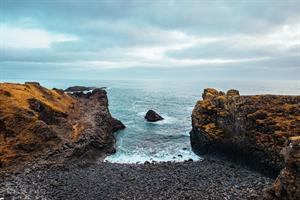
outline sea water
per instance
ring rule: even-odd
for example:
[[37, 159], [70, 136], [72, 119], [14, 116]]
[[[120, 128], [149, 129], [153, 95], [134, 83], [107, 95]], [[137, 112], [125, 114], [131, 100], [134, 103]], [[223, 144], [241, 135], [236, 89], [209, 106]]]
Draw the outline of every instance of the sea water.
[[[126, 125], [126, 129], [119, 131], [115, 133], [117, 150], [115, 154], [107, 157], [104, 161], [118, 163], [142, 163], [146, 161], [174, 161], [178, 162], [190, 159], [197, 160], [202, 159], [192, 152], [190, 142], [189, 133], [191, 129], [191, 115], [193, 108], [197, 101], [201, 99], [201, 95], [204, 88], [211, 87], [224, 91], [233, 88], [239, 90], [242, 95], [263, 94], [281, 94], [300, 95], [300, 85], [299, 81], [204, 81], [164, 81], [158, 80], [128, 81], [110, 80], [112, 81], [70, 80], [35, 80], [50, 88], [55, 87], [64, 89], [69, 86], [77, 85], [107, 87], [107, 91], [109, 100], [109, 107], [110, 111], [115, 118], [119, 119]], [[158, 122], [148, 122], [143, 118], [149, 109], [153, 109], [165, 119]], [[5, 81], [14, 82], [23, 82], [28, 80], [1, 80], [1, 82]]]

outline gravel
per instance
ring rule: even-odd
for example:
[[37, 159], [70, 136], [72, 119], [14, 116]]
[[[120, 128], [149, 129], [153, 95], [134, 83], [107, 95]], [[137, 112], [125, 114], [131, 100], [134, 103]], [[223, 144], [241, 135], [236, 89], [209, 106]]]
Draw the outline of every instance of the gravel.
[[139, 199], [143, 200], [148, 199], [176, 199], [180, 200], [187, 199], [221, 199], [225, 200], [234, 199], [261, 199], [262, 192], [263, 188], [271, 184], [275, 180], [265, 177], [260, 174], [234, 164], [217, 160], [206, 159], [198, 162], [189, 161], [178, 163], [171, 162], [159, 163], [129, 164], [117, 164], [104, 162], [82, 166], [71, 164], [60, 166], [55, 166], [42, 169], [28, 169], [23, 172], [7, 178], [0, 183], [0, 199], [70, 199], [74, 200], [79, 199], [87, 199], [91, 200], [95, 199], [102, 200], [126, 199], [131, 200]]

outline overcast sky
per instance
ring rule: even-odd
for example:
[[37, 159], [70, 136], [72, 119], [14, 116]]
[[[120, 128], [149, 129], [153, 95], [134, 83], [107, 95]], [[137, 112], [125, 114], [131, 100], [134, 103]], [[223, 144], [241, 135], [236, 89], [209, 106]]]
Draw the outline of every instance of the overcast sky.
[[20, 78], [29, 79], [46, 78], [93, 79], [221, 79], [265, 79], [269, 80], [286, 79], [300, 79], [300, 1], [257, 0], [241, 1], [177, 1], [173, 0], [155, 1], [87, 1], [71, 0], [60, 1], [50, 0], [28, 1], [0, 0], [0, 79]]

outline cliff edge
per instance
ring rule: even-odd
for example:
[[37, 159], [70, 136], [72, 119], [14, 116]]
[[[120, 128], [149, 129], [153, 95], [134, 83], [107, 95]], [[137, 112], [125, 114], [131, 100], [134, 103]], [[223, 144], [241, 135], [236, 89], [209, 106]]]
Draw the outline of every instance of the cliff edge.
[[102, 89], [95, 89], [91, 92], [85, 94], [81, 93], [67, 94], [61, 90], [55, 89], [50, 90], [43, 87], [38, 83], [30, 82], [23, 84], [0, 83], [0, 170], [15, 171], [29, 164], [36, 163], [58, 163], [78, 158], [94, 158], [114, 152], [115, 139], [112, 133], [126, 127], [118, 120], [112, 117], [109, 112], [106, 91]]

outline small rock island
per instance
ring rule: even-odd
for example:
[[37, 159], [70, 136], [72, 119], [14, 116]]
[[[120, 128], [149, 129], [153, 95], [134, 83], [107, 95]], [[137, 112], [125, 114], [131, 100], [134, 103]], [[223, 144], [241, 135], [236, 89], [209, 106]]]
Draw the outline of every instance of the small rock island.
[[153, 110], [148, 110], [148, 112], [146, 114], [144, 118], [148, 121], [150, 122], [154, 122], [159, 121], [165, 119], [162, 117], [157, 113]]

